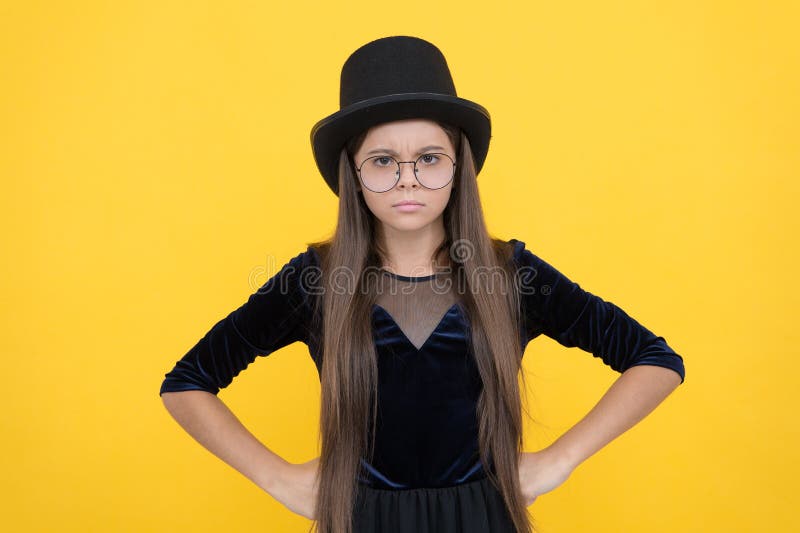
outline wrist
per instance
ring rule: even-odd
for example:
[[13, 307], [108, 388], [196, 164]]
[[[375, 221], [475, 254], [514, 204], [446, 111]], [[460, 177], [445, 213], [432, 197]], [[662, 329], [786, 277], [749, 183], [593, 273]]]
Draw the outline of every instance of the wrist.
[[562, 443], [557, 441], [541, 451], [549, 456], [552, 461], [569, 469], [573, 470], [581, 463], [576, 454], [572, 453], [572, 451]]

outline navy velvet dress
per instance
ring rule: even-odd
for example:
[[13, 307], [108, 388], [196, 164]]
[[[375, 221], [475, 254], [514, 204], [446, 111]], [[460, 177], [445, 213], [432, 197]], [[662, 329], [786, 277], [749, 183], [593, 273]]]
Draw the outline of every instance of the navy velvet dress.
[[[439, 274], [414, 277], [383, 272], [399, 292], [383, 291], [372, 309], [372, 325], [378, 360], [378, 421], [375, 429], [375, 454], [370, 462], [363, 458], [359, 484], [363, 489], [360, 531], [389, 531], [388, 525], [376, 525], [399, 513], [409, 521], [407, 527], [394, 521], [391, 531], [453, 530], [474, 531], [510, 531], [510, 524], [498, 506], [503, 506], [498, 493], [487, 483], [485, 467], [479, 459], [476, 405], [483, 385], [468, 343], [469, 322], [454, 288], [443, 290]], [[290, 260], [240, 307], [218, 322], [175, 365], [162, 382], [160, 392], [203, 390], [215, 394], [231, 383], [234, 377], [257, 358], [297, 341], [303, 342], [321, 373], [320, 338], [313, 325], [313, 280], [321, 263], [316, 250], [310, 247]], [[671, 369], [685, 379], [684, 359], [669, 347], [664, 338], [654, 334], [617, 306], [585, 290], [529, 250], [522, 241], [511, 238], [512, 256], [518, 268], [522, 315], [520, 334], [523, 346], [543, 333], [566, 347], [579, 347], [619, 373], [635, 365], [656, 365]], [[448, 513], [461, 514], [456, 522], [429, 524]], [[481, 505], [465, 505], [458, 500], [470, 499]]]

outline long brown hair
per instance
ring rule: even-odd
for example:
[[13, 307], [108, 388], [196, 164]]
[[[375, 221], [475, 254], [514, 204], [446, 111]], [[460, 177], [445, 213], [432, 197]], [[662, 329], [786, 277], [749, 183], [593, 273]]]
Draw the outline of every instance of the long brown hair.
[[[366, 272], [385, 263], [385, 252], [376, 236], [376, 221], [358, 190], [352, 156], [358, 149], [368, 132], [362, 132], [347, 143], [339, 156], [339, 205], [337, 225], [333, 236], [327, 240], [311, 243], [321, 257], [322, 289], [316, 302], [322, 354], [319, 481], [315, 521], [310, 530], [320, 533], [351, 533], [361, 457], [372, 458], [377, 404], [377, 361], [369, 317], [375, 298], [375, 276], [367, 276]], [[483, 384], [477, 407], [481, 461], [491, 482], [500, 492], [518, 533], [535, 531], [519, 485], [518, 458], [522, 448], [522, 410], [519, 381], [522, 356], [519, 295], [513, 288], [515, 277], [508, 242], [490, 236], [486, 227], [479, 197], [474, 159], [467, 137], [461, 130], [441, 123], [457, 153], [456, 173], [450, 199], [444, 211], [445, 240], [430, 259], [435, 262], [443, 251], [448, 251], [455, 279], [470, 325], [472, 347]], [[492, 464], [496, 475], [487, 467]]]

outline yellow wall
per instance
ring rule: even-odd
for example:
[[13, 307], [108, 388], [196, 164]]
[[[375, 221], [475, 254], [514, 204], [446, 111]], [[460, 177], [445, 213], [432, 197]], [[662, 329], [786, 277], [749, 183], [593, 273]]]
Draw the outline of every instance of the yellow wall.
[[[314, 122], [338, 108], [339, 70], [348, 53], [371, 39], [400, 32], [433, 40], [448, 57], [460, 95], [485, 105], [493, 116], [493, 145], [479, 181], [491, 232], [519, 239], [585, 288], [614, 302], [662, 336], [686, 359], [687, 380], [648, 418], [582, 464], [560, 488], [539, 497], [531, 508], [543, 532], [630, 532], [789, 531], [796, 523], [798, 345], [797, 310], [798, 72], [797, 3], [756, 1], [439, 3], [408, 1], [397, 4], [362, 2], [5, 2], [0, 9], [0, 218], [3, 228], [2, 292], [3, 430], [2, 434], [4, 531], [306, 531], [310, 525], [195, 443], [168, 415], [157, 393], [163, 374], [220, 318], [244, 301], [259, 280], [334, 228], [336, 203], [314, 166], [307, 137]], [[316, 453], [319, 382], [305, 345], [295, 344], [257, 362], [219, 395], [258, 437], [290, 462], [310, 460]], [[590, 355], [541, 336], [525, 354], [536, 424], [528, 424], [527, 450], [545, 446], [582, 417], [618, 375]]]

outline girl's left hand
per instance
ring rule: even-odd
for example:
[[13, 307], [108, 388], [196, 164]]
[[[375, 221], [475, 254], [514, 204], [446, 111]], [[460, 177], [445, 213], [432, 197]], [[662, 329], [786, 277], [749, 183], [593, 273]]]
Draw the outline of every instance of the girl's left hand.
[[520, 483], [526, 506], [530, 506], [538, 496], [554, 489], [566, 481], [575, 467], [563, 460], [550, 450], [546, 448], [536, 452], [521, 452], [519, 459], [519, 469]]

